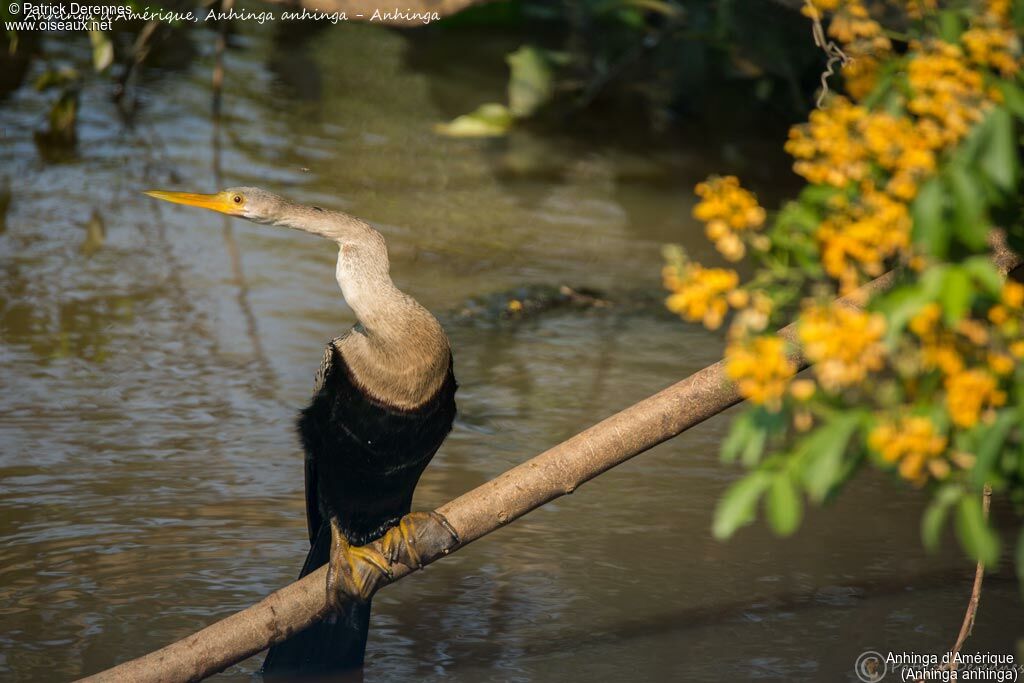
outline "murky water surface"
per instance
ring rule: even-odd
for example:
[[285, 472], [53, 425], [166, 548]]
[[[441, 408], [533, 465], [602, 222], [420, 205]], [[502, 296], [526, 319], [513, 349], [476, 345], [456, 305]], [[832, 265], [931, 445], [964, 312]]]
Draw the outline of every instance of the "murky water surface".
[[[84, 90], [78, 157], [59, 164], [42, 163], [31, 141], [47, 97], [24, 89], [2, 104], [0, 162], [15, 194], [0, 244], [0, 679], [25, 681], [69, 679], [147, 652], [246, 606], [294, 578], [306, 548], [301, 457], [291, 428], [296, 410], [308, 397], [323, 343], [354, 322], [333, 280], [334, 248], [317, 240], [153, 202], [137, 192], [150, 186], [206, 191], [222, 185], [258, 185], [372, 220], [389, 238], [395, 281], [445, 318], [456, 353], [461, 418], [417, 490], [416, 507], [432, 508], [716, 359], [722, 340], [649, 307], [621, 306], [588, 314], [555, 312], [512, 325], [460, 320], [466, 299], [526, 284], [589, 286], [610, 292], [658, 292], [661, 243], [681, 240], [700, 256], [708, 251], [690, 214], [692, 183], [713, 171], [739, 171], [768, 199], [788, 190], [779, 134], [757, 127], [691, 131], [666, 144], [637, 144], [630, 123], [610, 123], [588, 137], [521, 131], [502, 141], [453, 141], [435, 137], [431, 125], [503, 94], [502, 53], [516, 42], [448, 33], [416, 38], [363, 26], [339, 26], [299, 40], [246, 27], [228, 56], [224, 121], [216, 133], [210, 119], [210, 34], [195, 35], [202, 57], [185, 70], [148, 72], [143, 109], [133, 126], [120, 125], [102, 82]], [[833, 507], [816, 511], [796, 536], [780, 542], [758, 525], [723, 545], [708, 535], [713, 505], [736, 472], [716, 462], [726, 420], [718, 418], [620, 468], [378, 596], [365, 674], [368, 680], [764, 679], [771, 680], [852, 680], [852, 662], [864, 649], [939, 652], [950, 644], [959, 625], [971, 571], [953, 550], [929, 558], [918, 547], [919, 496], [879, 476], [864, 477]], [[987, 586], [971, 648], [1009, 653], [1024, 624], [1014, 582], [996, 576]], [[85, 247], [86, 225], [95, 209], [107, 227], [106, 243], [96, 251]], [[259, 664], [252, 658], [226, 673], [244, 681]], [[83, 58], [84, 39], [66, 47], [68, 58]]]

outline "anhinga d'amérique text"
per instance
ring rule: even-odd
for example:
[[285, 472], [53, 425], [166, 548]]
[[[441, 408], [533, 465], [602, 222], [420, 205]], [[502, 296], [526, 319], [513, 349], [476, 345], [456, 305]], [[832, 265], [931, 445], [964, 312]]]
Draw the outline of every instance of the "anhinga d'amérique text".
[[[396, 526], [404, 538], [423, 526], [442, 524], [454, 536], [446, 522], [433, 513], [409, 513], [414, 489], [419, 477], [451, 429], [456, 410], [456, 388], [449, 342], [437, 318], [392, 283], [384, 238], [363, 221], [343, 213], [297, 204], [258, 188], [240, 187], [209, 195], [156, 191], [146, 193], [155, 198], [208, 209], [260, 223], [304, 231], [336, 242], [339, 248], [335, 278], [359, 322], [347, 333], [328, 342], [317, 377], [313, 399], [298, 417], [298, 430], [305, 453], [306, 512], [311, 546], [299, 577], [328, 563], [328, 603], [340, 607], [331, 615], [269, 650], [263, 669], [265, 674], [321, 674], [361, 666], [369, 627], [371, 589], [365, 587], [366, 566], [387, 572], [387, 559], [365, 546]], [[341, 604], [341, 595], [355, 600]]]

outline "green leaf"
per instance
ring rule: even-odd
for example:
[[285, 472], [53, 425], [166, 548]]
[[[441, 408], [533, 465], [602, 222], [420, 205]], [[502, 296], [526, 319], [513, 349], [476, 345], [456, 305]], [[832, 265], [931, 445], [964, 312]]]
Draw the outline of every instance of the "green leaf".
[[509, 111], [514, 118], [522, 118], [529, 117], [550, 100], [554, 90], [554, 81], [552, 68], [545, 51], [530, 45], [524, 45], [514, 52], [507, 55], [506, 59], [511, 71], [508, 87]]
[[976, 487], [980, 489], [991, 477], [993, 468], [1011, 430], [1017, 422], [1017, 418], [1012, 409], [1000, 411], [994, 422], [990, 425], [981, 425], [982, 431], [976, 453], [977, 458], [972, 473], [972, 478]]
[[801, 477], [811, 499], [815, 502], [821, 502], [835, 486], [839, 484], [843, 473], [843, 456], [850, 438], [860, 419], [859, 413], [848, 413], [835, 418], [818, 428], [801, 442], [800, 449], [803, 462]]
[[946, 183], [953, 199], [953, 224], [954, 232], [960, 241], [970, 249], [978, 251], [987, 247], [988, 225], [984, 218], [983, 189], [975, 176], [971, 174], [960, 164], [951, 164], [946, 170]]
[[994, 565], [998, 561], [999, 553], [999, 540], [995, 533], [989, 526], [984, 516], [979, 496], [965, 496], [960, 499], [957, 505], [956, 524], [957, 535], [961, 545], [970, 558], [990, 566]]
[[949, 9], [939, 12], [939, 34], [942, 40], [949, 43], [957, 43], [964, 30], [964, 23], [963, 19], [958, 11], [953, 9]]
[[799, 193], [799, 201], [822, 207], [825, 207], [830, 199], [840, 192], [840, 190], [830, 185], [818, 184], [820, 185], [808, 185]]
[[756, 471], [741, 479], [729, 488], [717, 506], [712, 531], [716, 539], [725, 539], [731, 536], [739, 528], [753, 521], [757, 502], [767, 486], [772, 482], [769, 474], [763, 471]]
[[437, 133], [451, 137], [495, 137], [505, 135], [511, 126], [513, 119], [508, 109], [502, 104], [491, 103], [482, 105], [473, 112], [458, 117], [450, 122], [436, 124], [434, 128]]
[[938, 178], [932, 178], [922, 186], [911, 208], [913, 220], [913, 242], [924, 249], [925, 253], [937, 259], [943, 259], [947, 256], [951, 235], [951, 227], [944, 217], [946, 195], [941, 182]]
[[742, 453], [742, 461], [745, 466], [749, 468], [755, 466], [758, 462], [763, 454], [767, 439], [767, 431], [762, 425], [756, 425], [751, 437], [746, 443]]
[[974, 286], [966, 271], [959, 267], [949, 267], [945, 273], [939, 298], [946, 323], [951, 326], [961, 320], [970, 307], [974, 294]]
[[915, 285], [910, 285], [896, 288], [878, 298], [874, 304], [877, 310], [885, 315], [887, 321], [886, 340], [890, 347], [894, 345], [911, 319], [927, 304], [934, 299], [921, 288]]
[[1014, 124], [1009, 112], [1003, 108], [997, 108], [988, 116], [986, 134], [977, 164], [985, 176], [1003, 191], [1010, 192], [1014, 190], [1019, 169], [1019, 162], [1014, 137]]
[[999, 297], [1003, 288], [1004, 278], [1003, 276], [988, 257], [979, 255], [966, 259], [962, 265], [972, 278], [984, 288], [987, 293], [995, 297]]
[[748, 440], [755, 429], [752, 411], [746, 410], [733, 420], [728, 434], [722, 443], [721, 452], [721, 458], [723, 462], [729, 463], [734, 461], [744, 449]]
[[946, 486], [937, 493], [923, 514], [921, 531], [923, 544], [929, 552], [935, 552], [939, 546], [942, 531], [950, 509], [960, 498], [963, 492], [958, 486]]
[[800, 523], [802, 515], [802, 504], [796, 487], [790, 475], [786, 472], [782, 472], [774, 477], [765, 500], [765, 506], [766, 516], [773, 530], [779, 535], [786, 536], [791, 534], [796, 530]]
[[1005, 106], [1013, 115], [1024, 121], [1024, 89], [1012, 81], [1002, 80], [998, 84], [1002, 94]]

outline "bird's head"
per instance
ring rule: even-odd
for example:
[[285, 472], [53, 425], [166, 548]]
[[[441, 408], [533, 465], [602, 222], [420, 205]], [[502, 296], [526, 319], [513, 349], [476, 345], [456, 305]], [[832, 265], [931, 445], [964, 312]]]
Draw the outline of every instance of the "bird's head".
[[170, 202], [212, 210], [224, 214], [243, 218], [261, 223], [273, 223], [284, 214], [284, 210], [289, 203], [280, 196], [255, 187], [234, 187], [212, 194], [201, 194], [182, 192], [152, 190], [144, 192], [149, 196]]
[[201, 194], [153, 190], [144, 192], [149, 196], [170, 202], [207, 209], [259, 223], [299, 230], [336, 242], [340, 249], [339, 267], [347, 272], [339, 271], [339, 278], [343, 275], [357, 277], [362, 273], [373, 271], [387, 273], [388, 263], [386, 246], [382, 236], [363, 221], [344, 213], [298, 204], [268, 191], [252, 187], [232, 187], [213, 194]]
[[346, 243], [363, 242], [377, 233], [361, 220], [344, 213], [296, 203], [271, 192], [255, 187], [232, 187], [213, 194], [201, 194], [153, 190], [144, 192], [151, 197], [179, 204], [203, 208], [231, 216], [243, 218], [257, 223], [289, 228], [306, 232], [334, 241], [343, 247]]

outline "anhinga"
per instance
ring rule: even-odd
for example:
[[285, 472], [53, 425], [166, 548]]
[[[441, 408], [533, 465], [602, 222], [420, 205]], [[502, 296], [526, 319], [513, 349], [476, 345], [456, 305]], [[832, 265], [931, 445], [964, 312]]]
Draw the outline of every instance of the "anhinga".
[[340, 596], [355, 598], [326, 619], [270, 649], [264, 664], [265, 674], [328, 673], [361, 665], [369, 626], [371, 590], [366, 585], [367, 566], [386, 573], [388, 559], [365, 546], [395, 526], [405, 539], [428, 525], [447, 524], [434, 513], [409, 513], [414, 489], [419, 477], [451, 429], [456, 409], [456, 388], [449, 342], [437, 318], [392, 283], [384, 238], [363, 221], [343, 213], [300, 205], [258, 188], [240, 187], [209, 195], [156, 191], [147, 192], [151, 197], [208, 209], [260, 223], [300, 230], [335, 241], [339, 248], [335, 278], [359, 322], [347, 333], [328, 342], [317, 377], [313, 400], [298, 417], [298, 429], [305, 452], [306, 513], [311, 546], [299, 577], [328, 563], [327, 598], [332, 605], [341, 605]]

